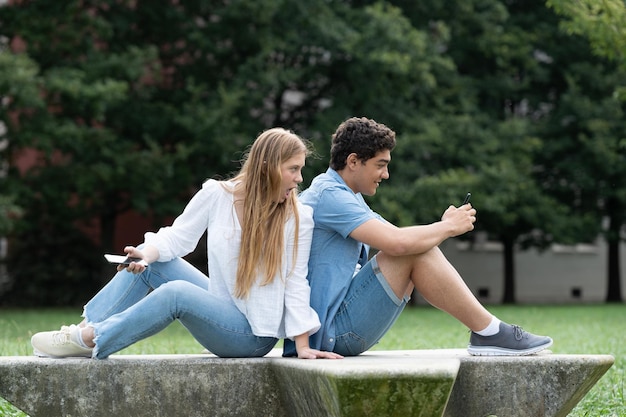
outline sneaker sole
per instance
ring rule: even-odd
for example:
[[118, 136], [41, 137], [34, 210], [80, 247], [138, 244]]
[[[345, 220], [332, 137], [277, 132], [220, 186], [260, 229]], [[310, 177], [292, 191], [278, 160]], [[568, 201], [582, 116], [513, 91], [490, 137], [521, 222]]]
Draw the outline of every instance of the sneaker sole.
[[34, 356], [41, 357], [50, 357], [50, 356], [36, 349], [33, 349], [33, 352]]
[[33, 355], [42, 358], [60, 359], [71, 358], [80, 358], [89, 359], [92, 357], [90, 356], [82, 356], [78, 355], [74, 356], [55, 356], [44, 353], [36, 349], [33, 350]]
[[519, 350], [502, 348], [490, 346], [479, 347], [473, 346], [468, 346], [468, 353], [473, 356], [525, 356], [534, 354], [539, 352], [553, 345], [553, 341], [550, 341], [549, 343], [532, 348], [523, 350]]

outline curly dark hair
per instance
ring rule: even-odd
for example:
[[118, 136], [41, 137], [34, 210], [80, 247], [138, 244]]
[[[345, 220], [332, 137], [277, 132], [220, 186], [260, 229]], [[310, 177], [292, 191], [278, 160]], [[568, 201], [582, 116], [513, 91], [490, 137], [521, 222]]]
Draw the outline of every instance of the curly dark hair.
[[364, 162], [372, 158], [379, 152], [386, 149], [392, 151], [396, 143], [395, 136], [395, 132], [385, 125], [364, 117], [353, 117], [342, 122], [332, 136], [332, 140], [330, 162], [330, 167], [336, 171], [345, 168], [348, 155], [355, 153], [360, 160]]

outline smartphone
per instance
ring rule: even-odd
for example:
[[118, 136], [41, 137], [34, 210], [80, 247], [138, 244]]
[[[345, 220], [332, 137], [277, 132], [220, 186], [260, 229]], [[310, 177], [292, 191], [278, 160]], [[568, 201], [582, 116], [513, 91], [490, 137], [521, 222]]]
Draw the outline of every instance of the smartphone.
[[468, 203], [469, 203], [471, 197], [471, 193], [469, 192], [468, 192], [462, 204], [463, 205], [467, 204]]
[[132, 262], [138, 262], [142, 260], [139, 258], [133, 258], [123, 255], [122, 255], [105, 254], [104, 256], [106, 260], [110, 263], [115, 264], [128, 265]]

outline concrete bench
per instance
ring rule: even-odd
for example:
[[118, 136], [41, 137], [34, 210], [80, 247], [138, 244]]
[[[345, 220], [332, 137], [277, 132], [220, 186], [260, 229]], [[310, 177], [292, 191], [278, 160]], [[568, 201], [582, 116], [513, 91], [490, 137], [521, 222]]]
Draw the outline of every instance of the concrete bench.
[[222, 359], [209, 355], [114, 355], [103, 361], [84, 359], [47, 359], [32, 357], [0, 357], [0, 396], [33, 417], [107, 417], [240, 416], [244, 417], [423, 416], [465, 417], [486, 416], [512, 417], [519, 416], [566, 416], [613, 364], [614, 358], [609, 355], [565, 355], [546, 353], [525, 357], [473, 357], [458, 348], [441, 350], [371, 351], [360, 356], [336, 360], [302, 360], [280, 357], [280, 350], [274, 350], [265, 358], [242, 359]]

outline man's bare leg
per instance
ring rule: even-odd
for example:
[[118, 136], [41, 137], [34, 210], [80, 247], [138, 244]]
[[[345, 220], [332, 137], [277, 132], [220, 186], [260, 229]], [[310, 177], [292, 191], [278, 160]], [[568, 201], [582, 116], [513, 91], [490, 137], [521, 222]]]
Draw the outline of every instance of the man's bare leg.
[[440, 249], [436, 247], [423, 254], [398, 257], [390, 256], [380, 251], [376, 256], [379, 267], [396, 295], [401, 298], [406, 294], [410, 294], [414, 287], [430, 304], [448, 313], [461, 322], [471, 330], [476, 332], [484, 329], [488, 326], [493, 317], [480, 303], [469, 289], [457, 271], [444, 256]]
[[379, 267], [397, 296], [408, 295], [415, 287], [430, 304], [450, 314], [472, 330], [468, 351], [472, 355], [527, 355], [536, 353], [552, 345], [552, 339], [545, 336], [538, 336], [524, 331], [518, 326], [501, 322], [487, 311], [476, 299], [458, 273], [437, 247], [423, 254], [403, 257], [395, 257], [380, 253], [376, 255]]

